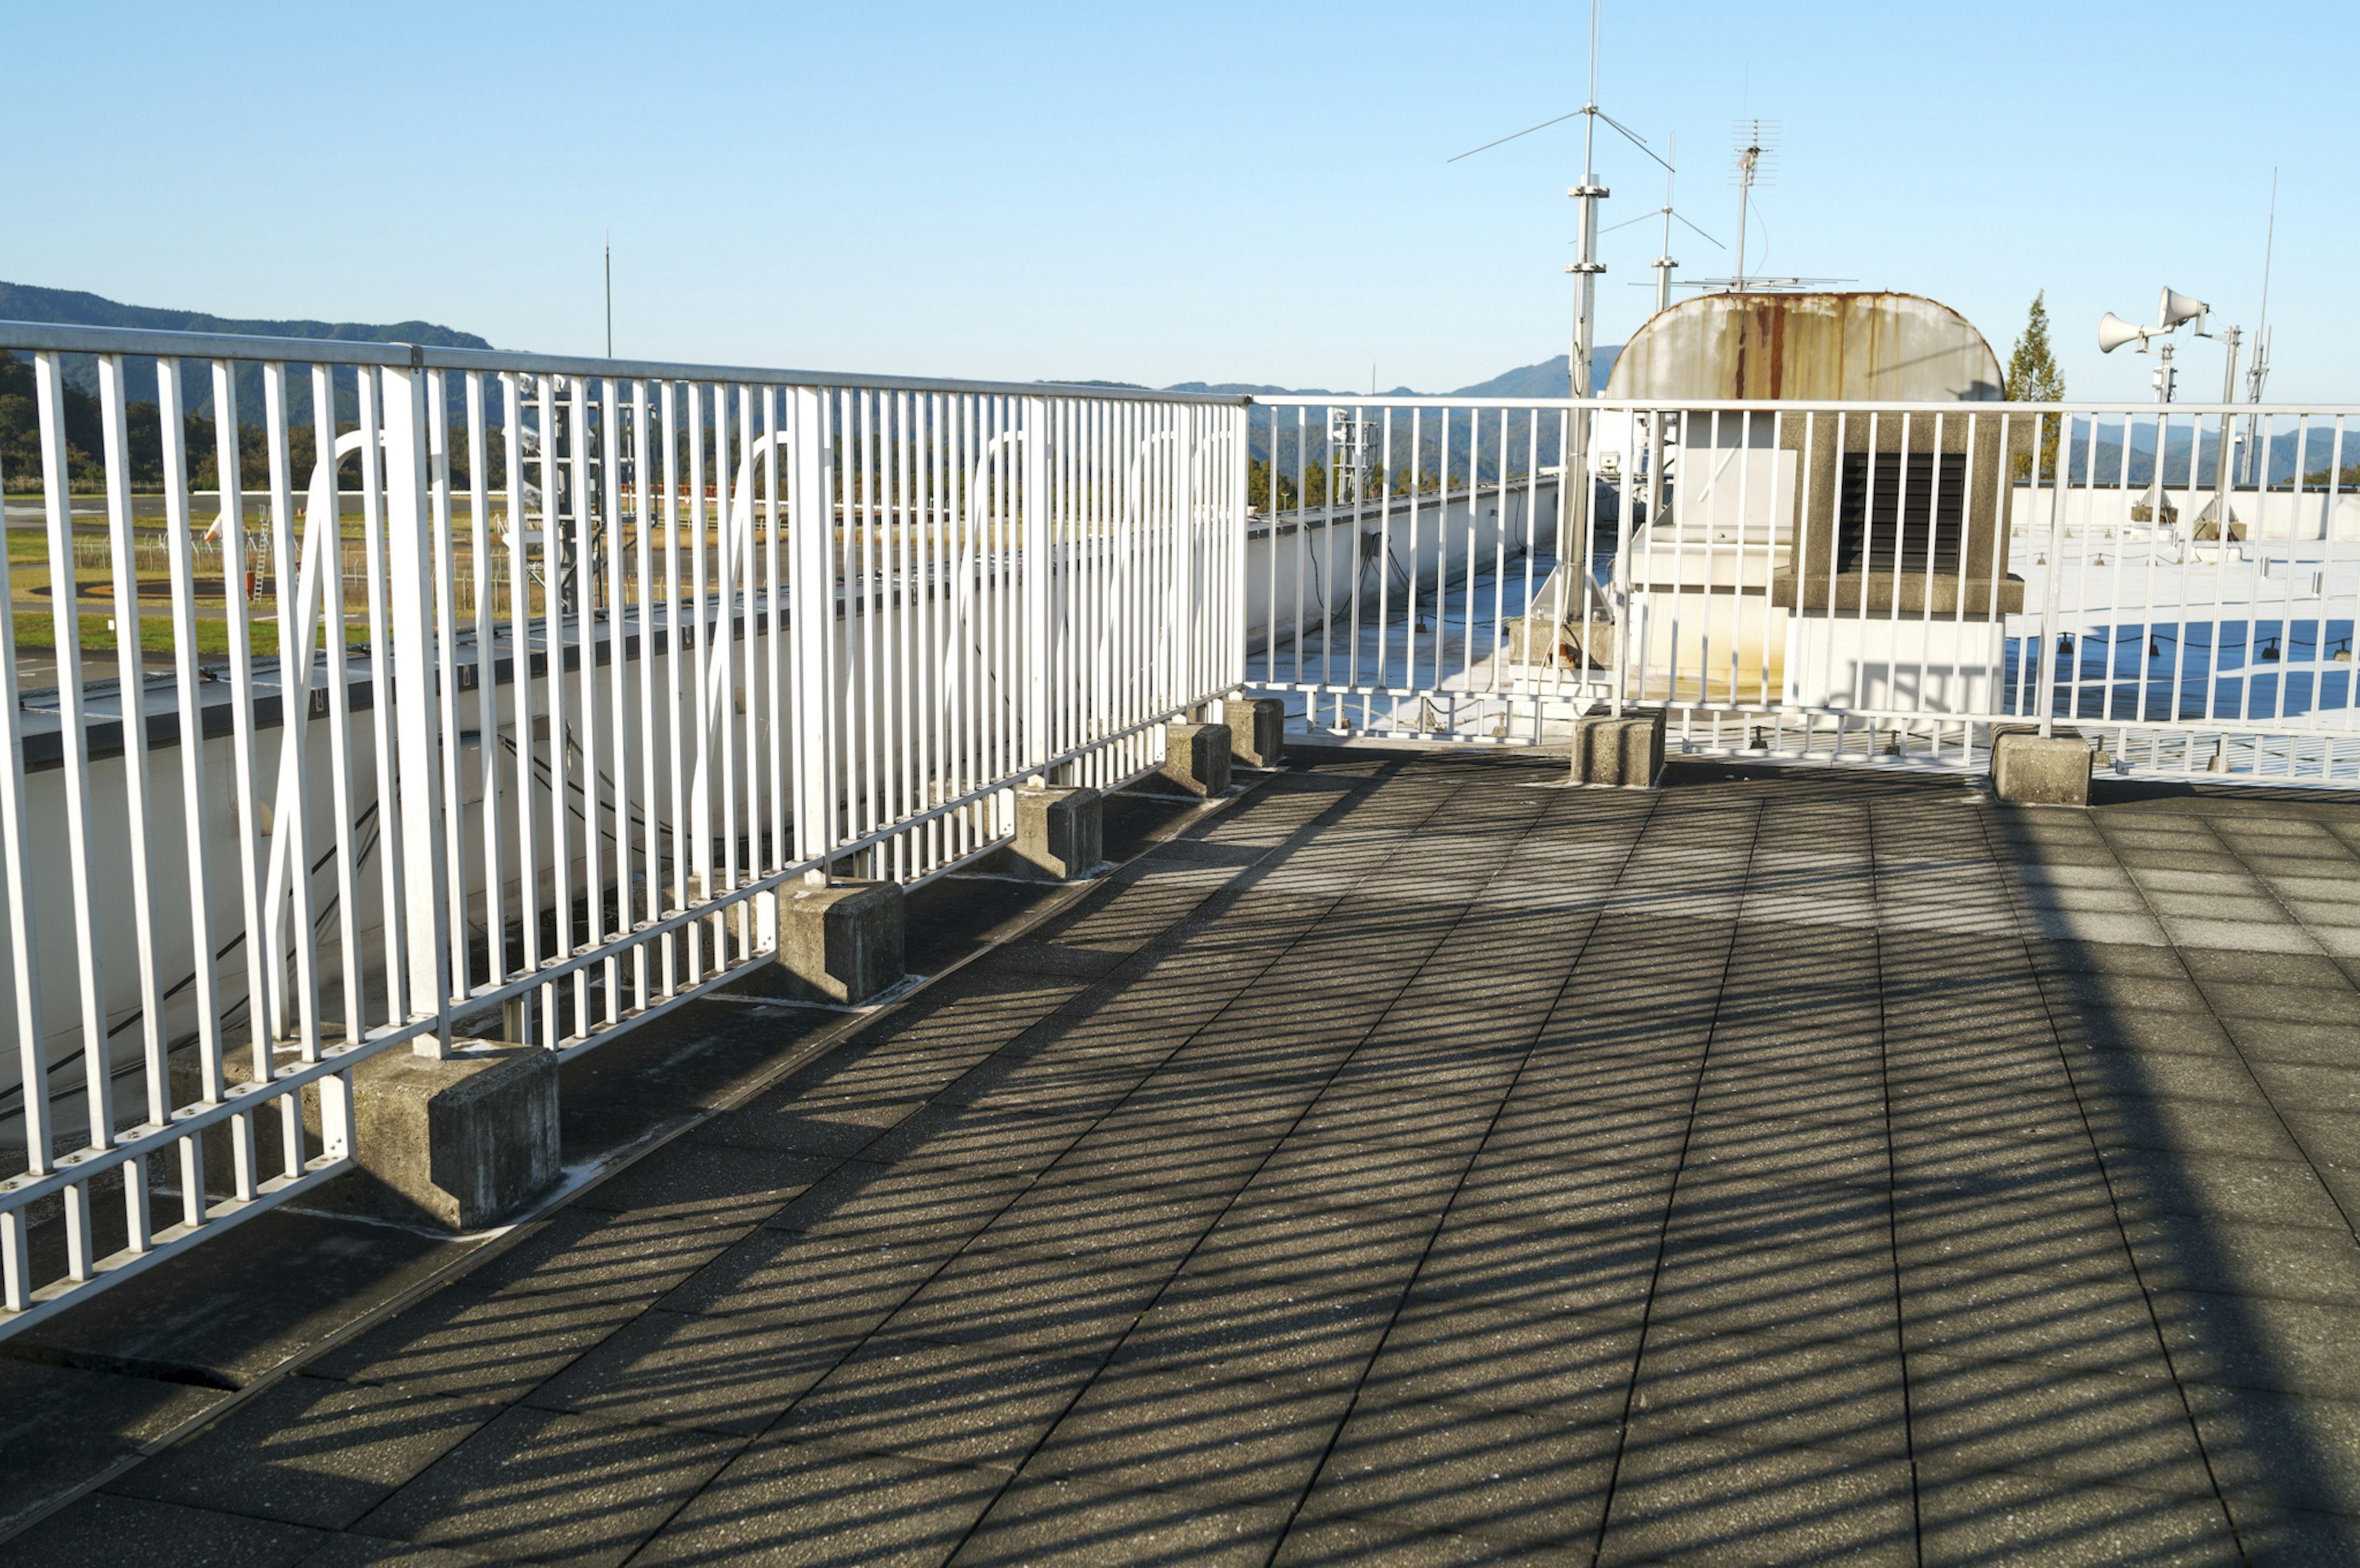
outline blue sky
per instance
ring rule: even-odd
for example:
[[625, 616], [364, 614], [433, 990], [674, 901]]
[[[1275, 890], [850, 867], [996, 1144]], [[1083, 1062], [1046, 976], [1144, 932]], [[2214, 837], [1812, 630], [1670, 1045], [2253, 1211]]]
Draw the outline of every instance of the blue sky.
[[[508, 347], [598, 352], [601, 243], [613, 232], [617, 352], [719, 362], [965, 376], [1242, 380], [1337, 386], [1453, 387], [1564, 350], [1579, 127], [1569, 124], [1454, 164], [1448, 156], [1581, 103], [1588, 8], [1573, 5], [1229, 5], [500, 6], [16, 5], [9, 16], [11, 181], [0, 230], [0, 278], [237, 316], [437, 320]], [[2146, 318], [2167, 281], [2250, 326], [2258, 303], [2270, 167], [2280, 166], [2272, 397], [2360, 400], [2360, 315], [2344, 297], [2355, 246], [2349, 71], [2360, 47], [2360, 6], [2282, 5], [2260, 24], [2216, 5], [1608, 5], [1601, 103], [1658, 146], [1677, 133], [1687, 215], [1731, 241], [1730, 122], [1744, 112], [1782, 121], [1781, 170], [1761, 200], [1770, 267], [1927, 293], [1966, 312], [2005, 357], [2034, 290], [2046, 288], [2073, 396], [2143, 398], [2152, 361], [2094, 351], [2100, 311]], [[1600, 341], [1617, 342], [1646, 314], [1656, 226], [1643, 222], [1607, 238]], [[1612, 141], [1600, 158], [1611, 224], [1659, 203], [1660, 169]], [[2202, 342], [2182, 348], [2182, 396], [2214, 395], [2221, 351]], [[1726, 254], [1684, 230], [1673, 252], [1695, 274], [1727, 271]]]

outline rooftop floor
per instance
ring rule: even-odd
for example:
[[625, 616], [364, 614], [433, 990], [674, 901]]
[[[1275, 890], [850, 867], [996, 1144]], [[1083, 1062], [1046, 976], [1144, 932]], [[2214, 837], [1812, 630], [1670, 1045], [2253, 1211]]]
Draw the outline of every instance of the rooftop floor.
[[1330, 752], [1283, 772], [800, 1068], [586, 1190], [521, 1240], [6, 1543], [28, 1560], [455, 1564], [543, 1556], [588, 1563], [1177, 1563], [2355, 1561], [2360, 1533], [2360, 805], [2304, 798], [2148, 793], [2081, 811], [2004, 808], [1952, 779], [1682, 767], [1655, 793], [1563, 789], [1558, 758]]

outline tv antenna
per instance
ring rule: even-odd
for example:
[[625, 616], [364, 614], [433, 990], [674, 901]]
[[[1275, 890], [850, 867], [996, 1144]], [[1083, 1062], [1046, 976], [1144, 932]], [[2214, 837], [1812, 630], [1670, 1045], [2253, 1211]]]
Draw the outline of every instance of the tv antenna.
[[1775, 184], [1778, 154], [1779, 122], [1753, 117], [1733, 121], [1732, 180], [1740, 191], [1740, 221], [1737, 245], [1734, 288], [1742, 292], [1746, 285], [1745, 255], [1751, 191], [1758, 185]]
[[1592, 395], [1591, 369], [1596, 277], [1607, 269], [1596, 259], [1597, 202], [1612, 193], [1597, 181], [1594, 167], [1595, 132], [1601, 120], [1669, 171], [1671, 165], [1649, 147], [1645, 139], [1605, 113], [1598, 104], [1600, 0], [1591, 0], [1587, 101], [1581, 107], [1446, 159], [1451, 163], [1579, 116], [1585, 118], [1584, 168], [1580, 184], [1567, 192], [1579, 203], [1577, 259], [1565, 269], [1577, 279], [1577, 299], [1572, 342], [1568, 357], [1569, 395], [1583, 399]]
[[[1732, 122], [1732, 146], [1730, 180], [1740, 193], [1739, 234], [1733, 276], [1727, 278], [1685, 279], [1681, 286], [1736, 292], [1810, 289], [1858, 280], [1846, 278], [1749, 276], [1745, 264], [1749, 228], [1762, 222], [1749, 201], [1754, 190], [1775, 182], [1779, 153], [1779, 121], [1747, 116]], [[1763, 255], [1767, 257], [1766, 225]]]

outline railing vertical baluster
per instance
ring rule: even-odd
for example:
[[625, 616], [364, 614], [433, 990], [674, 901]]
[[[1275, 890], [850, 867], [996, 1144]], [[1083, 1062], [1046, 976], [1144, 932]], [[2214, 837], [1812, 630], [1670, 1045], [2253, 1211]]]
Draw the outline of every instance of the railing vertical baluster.
[[[1295, 447], [1295, 532], [1296, 569], [1294, 574], [1295, 599], [1291, 641], [1294, 654], [1295, 680], [1298, 685], [1305, 681], [1302, 640], [1305, 614], [1305, 588], [1311, 566], [1308, 542], [1309, 517], [1307, 485], [1307, 408], [1297, 404]], [[1273, 517], [1277, 511], [1277, 485], [1281, 470], [1277, 424], [1273, 419]]]
[[[355, 841], [349, 668], [344, 605], [344, 580], [340, 507], [333, 452], [335, 441], [332, 414], [324, 423], [315, 419], [315, 463], [306, 515], [304, 578], [314, 583], [323, 607], [327, 713], [340, 959], [347, 1043], [358, 1044], [366, 1035], [357, 887], [359, 869]], [[312, 368], [313, 409], [333, 408], [332, 374], [327, 366]], [[310, 649], [314, 618], [308, 607], [311, 590], [304, 590], [299, 648]], [[383, 722], [389, 711], [389, 694], [383, 681], [373, 682], [375, 717]], [[309, 668], [309, 651], [299, 651], [298, 662]], [[380, 843], [392, 844], [392, 835], [380, 832]], [[282, 615], [282, 636], [290, 629]]]
[[[2322, 501], [2321, 523], [2322, 546], [2319, 579], [2321, 602], [2314, 651], [2319, 668], [2313, 676], [2313, 711], [2326, 712], [2327, 666], [2335, 660], [2331, 647], [2332, 610], [2341, 561], [2337, 550], [2337, 517], [2344, 495], [2346, 417], [2334, 414], [2327, 487]], [[2343, 682], [2345, 711], [2360, 708], [2360, 615], [2355, 615], [2345, 639], [2346, 670]], [[2325, 742], [2320, 778], [2324, 781], [2333, 778], [2333, 740]], [[2257, 500], [2256, 523], [2260, 522]]]
[[[600, 712], [598, 555], [602, 525], [611, 520], [611, 511], [604, 514], [604, 470], [611, 469], [598, 404], [591, 396], [588, 376], [572, 377], [568, 402], [569, 459], [574, 503], [574, 620], [580, 673], [576, 700], [581, 749], [580, 788], [583, 853], [583, 948], [596, 949], [606, 945], [605, 893], [606, 860], [602, 818], [601, 782], [606, 772]], [[574, 970], [575, 1017], [573, 1038], [588, 1038], [597, 1024], [589, 967]], [[609, 986], [606, 1000], [611, 1009], [614, 996]], [[571, 802], [560, 808], [572, 814]]]
[[[1634, 659], [1644, 660], [1651, 629], [1642, 624], [1644, 605], [1633, 593], [1631, 561], [1635, 547], [1643, 549], [1655, 532], [1652, 517], [1649, 528], [1635, 541], [1629, 528], [1618, 519], [1618, 535], [1609, 601], [1616, 626], [1615, 651], [1609, 702], [1611, 715], [1620, 718], [1629, 700], [1630, 668]], [[1587, 587], [1595, 553], [1597, 519], [1587, 492], [1588, 474], [1576, 468], [1576, 449], [1586, 451], [1586, 431], [1576, 429], [1583, 418], [1580, 408], [1568, 404], [1563, 420], [1560, 517], [1573, 519], [1581, 548], [1581, 568]], [[1683, 484], [1688, 479], [1684, 463]]]
[[63, 1190], [63, 1228], [66, 1246], [66, 1278], [77, 1282], [93, 1279], [94, 1258], [93, 1250], [91, 1176], [68, 1183]]
[[[822, 731], [833, 725], [825, 646], [833, 632], [833, 585], [828, 559], [832, 513], [822, 393], [797, 387], [792, 394], [793, 477], [790, 498], [791, 543], [794, 551], [791, 572], [798, 682], [797, 743], [801, 754], [796, 792], [794, 860], [806, 861], [822, 856], [830, 845], [832, 821], [823, 803], [824, 792], [832, 786], [827, 764], [831, 748]], [[824, 867], [812, 880], [825, 880]]]
[[[2310, 414], [2298, 415], [2297, 450], [2300, 454], [2290, 489], [2287, 534], [2288, 547], [2277, 620], [2280, 667], [2273, 678], [2269, 718], [2274, 724], [2284, 719], [2287, 691], [2292, 681], [2289, 667], [2295, 662], [2294, 603], [2299, 522], [2303, 510], [2311, 429]], [[2258, 513], [2247, 534], [2256, 558], [2267, 563], [2267, 535]], [[2224, 511], [2216, 525], [2224, 543], [2233, 529]], [[2322, 539], [2332, 535], [2332, 507], [2323, 514], [2329, 524], [2322, 530]], [[2314, 638], [2314, 651], [2324, 659], [2324, 637]], [[2332, 458], [2326, 471], [2332, 485], [2336, 473]], [[2248, 660], [2253, 662], [2252, 630], [2248, 630]], [[2247, 681], [2247, 714], [2249, 718], [2251, 680]]]
[[140, 999], [138, 1020], [148, 1124], [160, 1127], [168, 1117], [170, 1100], [158, 962], [151, 854], [151, 787], [146, 719], [143, 625], [129, 486], [130, 454], [126, 440], [123, 360], [116, 354], [98, 358], [108, 540], [114, 597], [122, 758], [137, 975]]
[[1022, 643], [1022, 668], [1024, 714], [1021, 746], [1014, 761], [1016, 769], [1043, 768], [1055, 748], [1050, 727], [1051, 695], [1049, 688], [1052, 637], [1052, 550], [1054, 532], [1050, 514], [1049, 407], [1047, 399], [1036, 397], [1022, 399], [1022, 486], [1019, 512]]
[[787, 773], [792, 731], [788, 717], [788, 663], [785, 648], [787, 616], [781, 553], [781, 452], [790, 438], [782, 426], [778, 387], [766, 384], [761, 392], [762, 423], [770, 439], [765, 448], [762, 474], [764, 609], [767, 618], [762, 665], [765, 709], [770, 731], [768, 760], [770, 851], [755, 858], [758, 867], [766, 874], [781, 869], [789, 862]]
[[[1789, 627], [1803, 623], [1789, 640], [1789, 650], [1801, 655], [1801, 664], [1808, 670], [1817, 638], [1808, 620], [1815, 594], [1814, 564], [1809, 558], [1807, 545], [1820, 525], [1815, 496], [1819, 411], [1815, 409], [1805, 412], [1798, 479], [1795, 533], [1789, 548], [1796, 590], [1789, 610]], [[1832, 495], [1826, 500], [1827, 517], [1824, 529], [1828, 541], [1826, 604], [1831, 615], [1841, 506], [1843, 415], [1839, 412], [1834, 422], [1830, 475]], [[1803, 672], [1790, 658], [1782, 670], [1785, 701], [1799, 702]]]
[[[607, 782], [612, 823], [614, 909], [611, 929], [617, 939], [603, 967], [608, 1021], [620, 1022], [625, 1010], [621, 941], [633, 928], [632, 898], [633, 845], [630, 761], [631, 739], [626, 630], [628, 598], [622, 475], [626, 459], [626, 407], [615, 377], [605, 377], [601, 385], [600, 426], [606, 576], [604, 614], [609, 660], [607, 681], [610, 772]], [[636, 984], [631, 992], [633, 1005], [645, 1005]]]
[[[692, 833], [685, 786], [686, 716], [683, 687], [686, 660], [680, 541], [680, 461], [683, 433], [680, 406], [682, 383], [667, 378], [660, 386], [663, 440], [661, 525], [664, 538], [665, 665], [662, 731], [671, 834], [669, 908], [681, 910], [689, 905]], [[694, 970], [684, 964], [694, 931], [675, 931], [663, 944], [664, 995], [671, 997], [694, 980]]]
[[[602, 683], [620, 684], [624, 671], [617, 597], [609, 593], [602, 607], [598, 569], [602, 552], [610, 575], [617, 556], [619, 495], [612, 377], [602, 377], [599, 393], [594, 399], [587, 377], [575, 377], [572, 388], [572, 463], [575, 477], [575, 619], [581, 651], [582, 804], [585, 946], [601, 950], [608, 945], [606, 902], [608, 863], [603, 818], [617, 822], [615, 862], [617, 888], [628, 879], [618, 810], [622, 768], [619, 726], [611, 738], [606, 733], [613, 695]], [[589, 1037], [600, 1011], [591, 1006], [591, 970], [576, 970], [577, 1037]], [[604, 997], [604, 1016], [610, 1021], [619, 1013], [617, 969], [611, 958], [600, 965], [597, 980]], [[602, 621], [609, 651], [606, 675], [600, 672]]]
[[[688, 453], [688, 599], [693, 623], [693, 645], [683, 701], [690, 719], [689, 792], [683, 813], [686, 827], [690, 869], [686, 904], [696, 904], [713, 898], [715, 875], [710, 774], [713, 740], [710, 705], [712, 620], [707, 596], [707, 480], [705, 410], [709, 387], [691, 381], [685, 385]], [[698, 920], [684, 927], [687, 950], [687, 983], [702, 983], [711, 967], [704, 959], [711, 922]]]
[[[59, 354], [45, 352], [35, 356], [36, 380], [62, 747], [65, 770], [66, 839], [77, 978], [87, 1141], [95, 1149], [112, 1145], [114, 1127], [104, 970], [94, 899], [97, 884], [91, 855], [91, 780], [80, 637], [77, 572], [74, 555], [65, 427], [65, 386]], [[27, 1098], [40, 1091], [27, 1084]]]
[[[410, 1017], [406, 881], [409, 872], [402, 851], [404, 823], [398, 811], [399, 752], [395, 711], [399, 696], [396, 668], [390, 649], [393, 636], [390, 551], [395, 548], [385, 507], [386, 478], [377, 373], [366, 368], [358, 371], [356, 387], [367, 605], [368, 662], [372, 695], [371, 727], [377, 784], [377, 860], [383, 909], [382, 953], [389, 1026]], [[331, 368], [314, 367], [315, 432], [333, 438], [334, 401]], [[317, 506], [334, 519], [323, 538], [341, 558], [341, 502], [331, 500]], [[335, 479], [315, 466], [312, 483], [334, 495]], [[338, 680], [347, 675], [340, 649], [330, 654]], [[330, 409], [322, 427], [318, 409]]]
[[[215, 360], [211, 366], [215, 417], [218, 512], [213, 528], [222, 535], [231, 702], [232, 738], [242, 931], [247, 985], [246, 1000], [250, 1047], [267, 1062], [270, 1022], [269, 952], [263, 939], [269, 923], [262, 906], [264, 886], [258, 771], [255, 733], [254, 653], [248, 604], [254, 574], [247, 567], [236, 384], [228, 361]], [[210, 1073], [204, 1090], [207, 1101], [219, 1101], [224, 1084], [218, 1073]]]
[[393, 695], [399, 759], [399, 841], [383, 841], [404, 860], [408, 1017], [435, 1015], [435, 1030], [417, 1037], [413, 1048], [420, 1056], [443, 1057], [451, 1051], [450, 969], [447, 951], [434, 929], [446, 904], [442, 771], [436, 756], [442, 742], [436, 648], [442, 632], [433, 622], [432, 540], [428, 509], [424, 371], [389, 366], [384, 371], [388, 470], [387, 507], [395, 665]]
[[[2055, 642], [2068, 487], [2066, 484], [2070, 431], [2066, 443], [2060, 447], [2060, 462], [2052, 488], [2038, 637], [2034, 699], [2037, 705], [2038, 734], [2045, 738], [2054, 735]], [[2093, 418], [2090, 432], [2093, 469], [2096, 428]], [[2125, 446], [2127, 451], [2128, 427], [2125, 423]]]
[[[27, 860], [29, 839], [22, 705], [20, 697], [12, 571], [5, 549], [0, 549], [0, 713], [7, 725], [6, 777], [0, 791], [0, 885], [5, 885], [13, 1014], [17, 1050], [17, 1075], [27, 1175], [45, 1175], [52, 1169], [51, 1115], [40, 961]], [[21, 1312], [29, 1294], [29, 1256], [22, 1210], [0, 1209], [0, 1306]], [[41, 461], [46, 463], [52, 446], [44, 427], [40, 441]], [[208, 1082], [218, 1095], [217, 1062]], [[203, 890], [201, 883], [192, 888], [201, 900]]]
[[[740, 495], [748, 478], [742, 465], [750, 461], [753, 435], [748, 427], [749, 408], [742, 387], [716, 383], [715, 389], [715, 513], [721, 535], [716, 555], [714, 681], [704, 703], [715, 718], [717, 734], [714, 768], [720, 785], [720, 878], [717, 888], [707, 888], [708, 898], [736, 893], [741, 878], [739, 772], [740, 726], [738, 681], [744, 670], [739, 659], [738, 631], [750, 541], [750, 497]], [[717, 910], [713, 923], [716, 969], [727, 966], [732, 960], [731, 933], [738, 922], [727, 912]], [[740, 500], [748, 502], [745, 517], [740, 515]]]
[[[206, 822], [205, 735], [195, 620], [187, 433], [183, 419], [182, 366], [179, 359], [167, 355], [157, 360], [168, 569], [169, 574], [182, 815], [183, 859], [188, 880], [191, 980], [195, 1013], [194, 1057], [200, 1100], [213, 1101], [222, 1094], [222, 1021], [211, 900], [215, 856]], [[0, 638], [0, 665], [5, 665], [7, 684], [0, 687], [0, 701], [12, 716], [16, 711], [13, 647]], [[0, 854], [17, 866], [15, 834], [0, 835]], [[237, 599], [241, 587], [224, 572], [224, 601]], [[170, 1091], [166, 1101], [167, 1116], [180, 1096]], [[5, 568], [0, 568], [0, 593], [6, 589]]]
[[[541, 966], [541, 909], [535, 722], [544, 706], [533, 689], [537, 681], [529, 523], [523, 473], [525, 434], [522, 377], [505, 372], [500, 376], [502, 408], [506, 430], [506, 499], [509, 563], [509, 630], [515, 688], [513, 729], [517, 788], [517, 848], [519, 873], [519, 974], [533, 975]], [[546, 989], [537, 988], [519, 997], [508, 1033], [519, 1042], [541, 1040], [546, 1007]]]
[[[1229, 441], [1229, 495], [1222, 513], [1222, 537], [1230, 550], [1228, 592], [1232, 624], [1224, 645], [1230, 669], [1212, 684], [1240, 684], [1246, 678], [1246, 410], [1242, 408], [1227, 408], [1219, 413]], [[1352, 539], [1352, 561], [1360, 564], [1360, 529]], [[1360, 649], [1360, 637], [1354, 636], [1355, 656]]]
[[[643, 860], [643, 882], [638, 914], [640, 920], [653, 922], [664, 909], [662, 826], [665, 801], [660, 791], [663, 728], [658, 715], [656, 670], [660, 642], [654, 608], [655, 556], [651, 533], [671, 505], [668, 493], [661, 512], [652, 503], [652, 490], [668, 483], [651, 458], [651, 414], [647, 380], [636, 377], [631, 382], [633, 491], [635, 506], [633, 547], [639, 647], [639, 700], [636, 732], [640, 789], [639, 845]], [[652, 1004], [651, 989], [659, 985], [670, 991], [669, 973], [659, 980], [657, 958], [644, 941], [633, 943], [635, 997], [643, 1009]], [[667, 624], [661, 635], [668, 644], [676, 628]], [[657, 939], [663, 953], [671, 952], [670, 939]], [[663, 437], [668, 448], [671, 439], [668, 425]]]
[[[498, 641], [488, 517], [489, 486], [486, 418], [482, 372], [469, 370], [464, 383], [470, 518], [470, 556], [473, 579], [472, 621], [475, 637], [479, 801], [477, 814], [483, 880], [487, 985], [497, 985], [508, 976], [505, 951], [507, 914], [503, 825], [500, 809]], [[528, 670], [520, 645], [510, 667], [519, 692], [527, 690]]]
[[427, 449], [433, 669], [432, 679], [437, 693], [438, 790], [448, 810], [437, 816], [442, 841], [442, 1000], [445, 1011], [453, 996], [465, 996], [471, 988], [467, 887], [467, 838], [460, 770], [462, 757], [458, 664], [459, 619], [451, 494], [448, 386], [443, 370], [422, 370]]

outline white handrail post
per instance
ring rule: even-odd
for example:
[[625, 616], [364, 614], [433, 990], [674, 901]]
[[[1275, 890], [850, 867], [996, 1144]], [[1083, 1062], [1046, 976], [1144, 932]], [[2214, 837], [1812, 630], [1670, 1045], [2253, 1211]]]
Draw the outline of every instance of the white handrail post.
[[[1588, 467], [1593, 414], [1586, 400], [1570, 408], [1562, 493], [1572, 505], [1560, 506], [1571, 536], [1573, 550], [1560, 551], [1557, 569], [1563, 574], [1570, 565], [1588, 576], [1596, 548], [1593, 486]], [[1609, 713], [1620, 718], [1628, 699], [1630, 665], [1633, 656], [1644, 659], [1645, 643], [1633, 624], [1638, 616], [1630, 571], [1633, 539], [1630, 517], [1618, 517], [1612, 582], [1610, 590], [1614, 629], [1611, 643], [1613, 665]], [[1587, 659], [1588, 629], [1584, 627], [1582, 646]], [[1557, 613], [1562, 618], [1562, 585]], [[1648, 519], [1651, 530], [1656, 517], [1652, 511]]]
[[[385, 852], [401, 856], [407, 951], [388, 962], [405, 962], [413, 1018], [432, 1012], [437, 1028], [413, 1043], [417, 1055], [443, 1058], [451, 1052], [450, 974], [443, 931], [447, 893], [442, 821], [440, 713], [428, 495], [426, 375], [414, 350], [412, 366], [384, 369], [387, 549], [390, 578], [394, 723], [399, 792], [399, 812], [379, 811], [382, 822], [399, 822], [399, 835]], [[342, 650], [331, 650], [332, 679], [342, 679]]]
[[[2069, 492], [2067, 479], [2072, 447], [2070, 415], [2060, 415], [2060, 440], [2055, 472], [2051, 478], [2049, 535], [2045, 561], [2041, 612], [2038, 626], [2038, 671], [2036, 684], [2038, 705], [2038, 734], [2045, 738], [2053, 735], [2057, 665], [2055, 637], [2058, 604], [2062, 572], [2062, 550], [2065, 506]], [[2038, 495], [2042, 419], [2037, 415], [2034, 421], [2033, 462], [2035, 476], [2034, 494]], [[2094, 462], [2096, 423], [2092, 415], [2091, 438]], [[2128, 441], [2128, 424], [2125, 420], [2125, 446]], [[2160, 474], [2160, 452], [2157, 470]]]
[[[1229, 657], [1229, 678], [1223, 684], [1242, 688], [1246, 674], [1248, 640], [1246, 549], [1250, 410], [1245, 404], [1220, 410], [1229, 434], [1229, 466], [1228, 505], [1224, 520], [1225, 547], [1229, 552], [1226, 587], [1229, 596], [1228, 634], [1225, 639]], [[1356, 523], [1353, 570], [1357, 572], [1359, 546]]]
[[[834, 843], [832, 745], [837, 717], [832, 687], [829, 645], [835, 624], [834, 575], [831, 559], [834, 526], [829, 452], [825, 445], [823, 393], [814, 387], [795, 387], [791, 400], [791, 604], [800, 723], [794, 731], [798, 759], [794, 810], [795, 859], [821, 856]], [[828, 871], [825, 865], [805, 878], [825, 883]]]
[[[0, 722], [6, 724], [5, 777], [0, 779], [0, 898], [5, 898], [20, 1085], [20, 1114], [27, 1174], [42, 1175], [53, 1170], [50, 1141], [52, 1113], [48, 1094], [39, 947], [34, 909], [35, 893], [27, 875], [25, 854], [30, 835], [24, 763], [24, 745], [13, 614], [0, 615]], [[31, 1291], [27, 1225], [21, 1210], [0, 1212], [0, 1307], [21, 1312]], [[5, 550], [0, 550], [0, 593], [13, 594]]]
[[[1184, 406], [1174, 412], [1176, 435], [1174, 464], [1174, 528], [1175, 566], [1173, 596], [1169, 604], [1165, 646], [1169, 701], [1191, 700], [1197, 694], [1190, 689], [1187, 662], [1188, 634], [1197, 599], [1194, 562], [1195, 477], [1197, 427], [1193, 409]], [[1328, 492], [1332, 506], [1332, 482]]]
[[[1036, 769], [1044, 766], [1051, 752], [1048, 685], [1052, 633], [1053, 532], [1050, 515], [1048, 443], [1049, 405], [1044, 397], [1027, 397], [1022, 400], [1022, 484], [1019, 533], [1022, 570], [1023, 656], [1023, 732], [1019, 757]], [[1013, 800], [1005, 827], [1013, 832]], [[1034, 784], [1046, 783], [1045, 778], [1035, 774]]]

